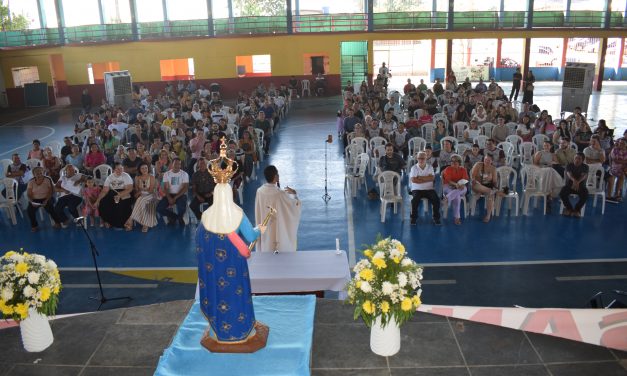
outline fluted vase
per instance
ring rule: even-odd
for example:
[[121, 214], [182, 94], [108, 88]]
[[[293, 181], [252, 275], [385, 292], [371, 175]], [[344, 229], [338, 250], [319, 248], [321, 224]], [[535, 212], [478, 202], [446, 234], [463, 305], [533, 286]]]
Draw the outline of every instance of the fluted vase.
[[400, 349], [401, 342], [400, 333], [400, 328], [393, 316], [384, 328], [381, 324], [381, 317], [377, 316], [371, 327], [370, 342], [371, 351], [380, 356], [391, 356], [396, 354]]
[[20, 322], [20, 328], [23, 345], [25, 350], [29, 352], [41, 352], [50, 346], [54, 342], [52, 331], [47, 316], [38, 312], [34, 309], [30, 307], [28, 317]]

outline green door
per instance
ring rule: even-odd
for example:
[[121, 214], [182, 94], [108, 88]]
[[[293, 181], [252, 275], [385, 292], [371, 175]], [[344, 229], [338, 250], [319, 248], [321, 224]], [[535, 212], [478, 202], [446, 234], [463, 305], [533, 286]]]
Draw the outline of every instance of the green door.
[[353, 41], [349, 42], [341, 42], [341, 82], [343, 88], [350, 79], [354, 84], [360, 85], [361, 81], [367, 79], [368, 65], [368, 50], [367, 41]]

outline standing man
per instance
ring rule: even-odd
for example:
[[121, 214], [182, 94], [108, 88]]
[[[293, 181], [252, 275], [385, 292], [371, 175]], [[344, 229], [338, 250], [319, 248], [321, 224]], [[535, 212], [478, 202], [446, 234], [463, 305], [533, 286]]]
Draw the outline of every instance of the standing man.
[[391, 77], [390, 71], [388, 67], [386, 67], [386, 63], [384, 61], [379, 69], [379, 73], [383, 79], [383, 85], [386, 90], [387, 90], [388, 84], [388, 78]]
[[276, 210], [276, 213], [267, 225], [267, 230], [261, 237], [259, 242], [257, 243], [256, 250], [262, 252], [271, 252], [275, 251], [284, 252], [292, 252], [296, 251], [297, 245], [297, 233], [300, 220], [301, 210], [301, 204], [294, 189], [287, 187], [283, 190], [280, 189], [279, 176], [277, 168], [272, 165], [268, 165], [264, 170], [264, 176], [267, 182], [257, 190], [255, 201], [255, 219], [257, 223], [262, 223], [268, 212], [270, 207]]
[[517, 67], [515, 72], [513, 74], [513, 80], [511, 92], [509, 98], [510, 103], [512, 100], [512, 96], [516, 101], [520, 90], [522, 79], [522, 74], [520, 70], [520, 67]]

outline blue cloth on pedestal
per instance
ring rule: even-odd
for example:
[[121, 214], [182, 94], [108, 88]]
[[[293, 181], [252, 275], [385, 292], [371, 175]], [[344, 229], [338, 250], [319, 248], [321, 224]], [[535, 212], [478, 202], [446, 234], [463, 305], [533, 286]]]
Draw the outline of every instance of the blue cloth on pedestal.
[[287, 375], [310, 375], [309, 370], [315, 308], [315, 295], [293, 296], [253, 296], [254, 309], [257, 320], [267, 325], [270, 329], [266, 347], [254, 353], [248, 354], [235, 354], [211, 353], [199, 344], [208, 323], [201, 312], [199, 302], [195, 302], [171, 344], [165, 351], [159, 362], [155, 375], [163, 376], [226, 375], [232, 376], [245, 375], [266, 375], [270, 376]]

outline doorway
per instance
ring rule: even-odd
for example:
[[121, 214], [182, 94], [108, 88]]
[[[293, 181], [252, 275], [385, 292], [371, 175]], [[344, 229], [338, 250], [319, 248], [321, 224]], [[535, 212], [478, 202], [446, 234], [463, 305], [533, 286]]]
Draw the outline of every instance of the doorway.
[[341, 84], [343, 88], [350, 79], [357, 89], [363, 80], [367, 80], [368, 66], [368, 48], [367, 41], [353, 41], [349, 42], [341, 42]]
[[323, 56], [312, 56], [311, 59], [312, 75], [316, 76], [319, 74], [325, 75], [324, 58]]

